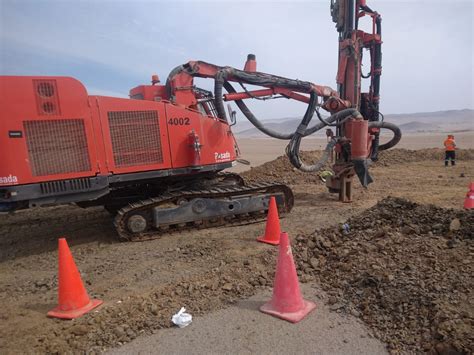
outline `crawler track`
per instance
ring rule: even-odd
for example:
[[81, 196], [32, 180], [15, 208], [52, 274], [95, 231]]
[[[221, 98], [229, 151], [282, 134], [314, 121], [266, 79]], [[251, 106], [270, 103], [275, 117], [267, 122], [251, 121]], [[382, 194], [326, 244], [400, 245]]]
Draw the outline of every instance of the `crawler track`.
[[139, 213], [146, 217], [151, 222], [153, 209], [161, 207], [178, 206], [181, 200], [192, 200], [198, 198], [220, 198], [218, 199], [237, 197], [247, 195], [257, 196], [263, 194], [281, 194], [284, 196], [283, 203], [280, 203], [278, 207], [280, 215], [288, 212], [292, 209], [294, 201], [292, 190], [287, 186], [282, 184], [268, 183], [258, 183], [245, 185], [240, 182], [237, 185], [217, 184], [207, 188], [183, 190], [175, 192], [166, 193], [161, 196], [133, 203], [119, 210], [115, 218], [114, 223], [120, 239], [124, 241], [142, 241], [155, 239], [164, 234], [182, 231], [222, 226], [234, 226], [254, 223], [264, 220], [266, 213], [266, 209], [249, 213], [235, 214], [217, 218], [200, 219], [196, 215], [196, 219], [191, 222], [162, 225], [158, 228], [148, 228], [145, 232], [139, 233], [131, 233], [127, 227], [127, 221], [130, 216], [134, 214]]

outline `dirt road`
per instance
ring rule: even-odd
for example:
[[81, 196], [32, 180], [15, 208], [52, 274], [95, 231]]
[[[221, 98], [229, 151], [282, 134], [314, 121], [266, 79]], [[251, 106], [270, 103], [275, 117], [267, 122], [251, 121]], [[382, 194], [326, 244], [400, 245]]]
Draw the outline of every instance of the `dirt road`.
[[[275, 252], [268, 252], [268, 246], [254, 242], [263, 229], [263, 224], [182, 233], [143, 243], [120, 243], [116, 241], [110, 215], [101, 209], [83, 210], [71, 205], [31, 211], [23, 211], [13, 215], [0, 216], [0, 298], [2, 305], [0, 312], [0, 349], [2, 353], [35, 352], [62, 352], [79, 350], [102, 351], [127, 343], [138, 336], [151, 333], [170, 326], [169, 317], [182, 306], [186, 306], [195, 316], [208, 314], [267, 289], [272, 283]], [[374, 205], [380, 199], [388, 195], [404, 197], [419, 203], [431, 203], [448, 208], [461, 208], [467, 189], [468, 182], [474, 179], [474, 151], [468, 151], [455, 168], [445, 169], [439, 159], [423, 152], [404, 163], [396, 153], [371, 169], [376, 182], [366, 191], [357, 185], [353, 204], [339, 204], [334, 195], [328, 194], [323, 184], [315, 177], [303, 177], [290, 181], [296, 195], [296, 204], [292, 213], [282, 221], [282, 227], [294, 237], [311, 234], [315, 229], [336, 225]], [[56, 250], [58, 236], [66, 236], [91, 296], [103, 299], [106, 303], [95, 312], [74, 321], [62, 321], [45, 318], [45, 313], [56, 305]], [[267, 167], [260, 171], [254, 169], [246, 175], [252, 178], [280, 177], [290, 180], [291, 170], [275, 161], [275, 170]], [[402, 157], [408, 156], [401, 150]]]

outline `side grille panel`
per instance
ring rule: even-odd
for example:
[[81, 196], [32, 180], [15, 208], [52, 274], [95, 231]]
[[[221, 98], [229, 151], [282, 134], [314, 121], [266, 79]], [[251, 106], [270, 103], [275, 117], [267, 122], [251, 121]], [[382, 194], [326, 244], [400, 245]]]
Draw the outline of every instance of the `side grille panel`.
[[108, 119], [110, 130], [115, 167], [124, 167], [153, 164], [159, 164], [163, 162], [158, 115], [157, 111], [112, 111], [108, 113]]
[[24, 121], [24, 127], [28, 151], [32, 173], [35, 176], [40, 176], [79, 172], [90, 171], [91, 167], [84, 124], [84, 120], [80, 119], [70, 119], [66, 120], [50, 120]]
[[86, 178], [82, 178], [80, 179], [66, 180], [49, 182], [41, 183], [40, 188], [41, 186], [41, 194], [55, 194], [65, 192], [83, 191], [91, 188], [91, 183], [90, 179]]

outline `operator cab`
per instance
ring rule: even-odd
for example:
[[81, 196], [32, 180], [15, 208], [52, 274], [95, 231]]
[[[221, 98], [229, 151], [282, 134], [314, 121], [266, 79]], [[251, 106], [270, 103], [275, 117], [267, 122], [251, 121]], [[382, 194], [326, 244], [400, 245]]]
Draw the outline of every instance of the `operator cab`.
[[[141, 85], [131, 89], [129, 93], [129, 99], [154, 101], [158, 102], [163, 101], [171, 101], [165, 85], [158, 85], [160, 81], [157, 75], [152, 75], [151, 85]], [[193, 92], [197, 102], [195, 109], [205, 116], [211, 117], [222, 121], [222, 119], [218, 117], [213, 94], [209, 91], [197, 87], [193, 87]]]
[[219, 118], [217, 114], [217, 111], [215, 107], [215, 101], [212, 92], [199, 88], [194, 88], [194, 92], [198, 102], [197, 106], [198, 110], [201, 114], [215, 118]]

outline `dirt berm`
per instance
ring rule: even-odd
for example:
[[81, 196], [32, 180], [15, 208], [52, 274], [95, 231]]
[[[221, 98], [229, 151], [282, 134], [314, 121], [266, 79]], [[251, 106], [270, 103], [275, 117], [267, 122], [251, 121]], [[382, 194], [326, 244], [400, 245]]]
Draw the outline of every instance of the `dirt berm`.
[[440, 208], [430, 205], [420, 205], [401, 198], [387, 198], [361, 214], [348, 220], [349, 231], [339, 227], [318, 230], [311, 234], [297, 236], [294, 251], [300, 275], [304, 278], [311, 278], [321, 284], [332, 296], [329, 301], [334, 310], [346, 311], [360, 318], [374, 329], [375, 335], [387, 343], [391, 351], [412, 352], [428, 351], [441, 354], [472, 353], [474, 346], [474, 281], [473, 277], [474, 235], [474, 212]]
[[[300, 171], [291, 165], [286, 155], [283, 155], [272, 161], [263, 164], [247, 171], [242, 174], [248, 181], [256, 181], [268, 179], [273, 180], [277, 180], [289, 184], [315, 183], [319, 181], [317, 174], [310, 174]], [[436, 148], [430, 148], [428, 149], [415, 150], [403, 149], [395, 149], [383, 151], [379, 154], [378, 161], [373, 164], [373, 168], [426, 161], [438, 161], [442, 162], [444, 158], [444, 150]], [[302, 151], [301, 158], [304, 162], [312, 163], [320, 159], [322, 155], [322, 151]], [[458, 161], [474, 161], [474, 149], [461, 149], [456, 152], [456, 157]], [[326, 164], [329, 168], [330, 163]]]

